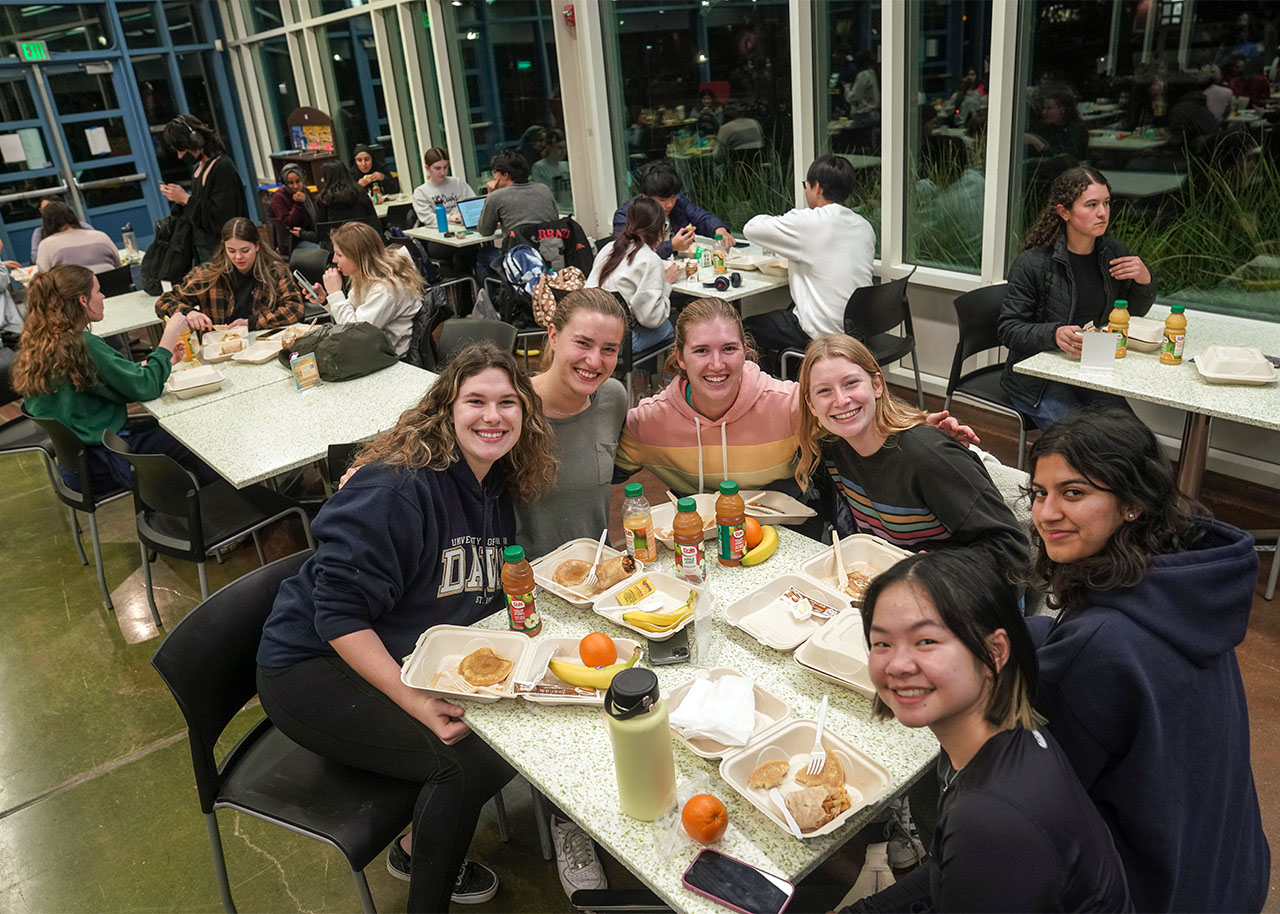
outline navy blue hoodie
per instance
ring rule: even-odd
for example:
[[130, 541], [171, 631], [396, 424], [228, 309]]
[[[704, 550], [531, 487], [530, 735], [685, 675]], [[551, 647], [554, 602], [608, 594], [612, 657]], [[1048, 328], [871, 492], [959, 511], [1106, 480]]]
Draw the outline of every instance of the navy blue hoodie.
[[392, 468], [377, 462], [362, 467], [324, 506], [312, 526], [318, 549], [294, 577], [283, 583], [264, 629], [257, 662], [266, 668], [282, 668], [313, 657], [335, 653], [329, 641], [358, 630], [373, 629], [397, 662], [410, 654], [422, 632], [437, 624], [469, 625], [505, 606], [500, 584], [501, 549], [515, 540], [514, 507], [496, 468], [480, 484], [464, 460], [458, 460], [444, 470]]
[[1200, 539], [1187, 551], [1154, 557], [1144, 578], [1133, 588], [1087, 592], [1085, 608], [1065, 610], [1055, 626], [1044, 616], [1027, 620], [1039, 647], [1041, 683], [1039, 708], [1114, 836], [1136, 911], [1260, 911], [1268, 891], [1270, 859], [1251, 768], [1248, 711], [1235, 649], [1245, 636], [1259, 566], [1250, 535], [1226, 524], [1205, 519]]

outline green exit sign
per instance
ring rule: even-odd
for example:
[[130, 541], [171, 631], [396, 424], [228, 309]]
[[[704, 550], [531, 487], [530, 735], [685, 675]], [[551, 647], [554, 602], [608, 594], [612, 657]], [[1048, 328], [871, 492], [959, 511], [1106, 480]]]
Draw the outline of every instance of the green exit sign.
[[25, 62], [42, 62], [50, 60], [46, 42], [42, 41], [29, 41], [27, 42], [17, 42], [18, 47], [19, 57]]

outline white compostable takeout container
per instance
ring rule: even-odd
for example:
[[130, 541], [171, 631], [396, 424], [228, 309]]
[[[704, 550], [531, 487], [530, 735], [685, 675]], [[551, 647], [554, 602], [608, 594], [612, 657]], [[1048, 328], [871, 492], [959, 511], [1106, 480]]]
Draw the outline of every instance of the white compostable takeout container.
[[[911, 553], [868, 534], [854, 534], [843, 539], [840, 546], [842, 558], [847, 572], [857, 564], [869, 565], [878, 573], [886, 570]], [[800, 564], [800, 573], [843, 593], [843, 582], [837, 581], [837, 569], [832, 548], [826, 548]], [[862, 599], [845, 596], [854, 607], [861, 607]]]
[[[698, 608], [703, 600], [714, 600], [713, 592], [704, 585], [698, 585], [661, 572], [649, 571], [624, 581], [607, 590], [594, 600], [593, 611], [616, 624], [636, 632], [650, 641], [663, 641], [669, 639], [692, 623]], [[675, 610], [687, 602], [691, 590], [698, 595], [694, 613], [673, 629], [663, 632], [650, 632], [623, 620], [623, 614], [635, 610], [636, 606], [624, 606], [617, 602], [617, 595], [643, 578], [648, 577], [654, 587], [657, 605], [647, 605], [639, 608], [643, 611], [656, 612], [667, 612]]]
[[726, 620], [732, 625], [748, 633], [765, 646], [784, 652], [794, 650], [817, 632], [825, 622], [811, 615], [801, 620], [796, 619], [789, 609], [774, 605], [774, 601], [791, 587], [806, 596], [832, 607], [842, 614], [851, 608], [851, 600], [832, 587], [800, 574], [784, 574], [728, 605], [724, 612]]
[[[668, 548], [674, 550], [673, 527], [676, 510], [676, 496], [668, 491], [669, 502], [665, 504], [655, 504], [651, 506], [651, 514], [655, 530], [655, 539]], [[710, 540], [716, 537], [715, 503], [718, 494], [703, 493], [698, 495], [690, 496], [696, 500], [697, 511], [703, 523], [703, 540]]]
[[173, 371], [164, 388], [183, 400], [218, 391], [225, 377], [218, 369], [202, 365], [187, 369]]
[[[752, 733], [753, 738], [790, 716], [790, 706], [758, 683], [753, 682], [753, 692], [755, 703], [755, 722]], [[695, 754], [705, 759], [717, 759], [736, 749], [710, 737], [702, 736], [687, 736], [682, 728], [672, 725], [671, 730], [674, 736]], [[703, 679], [714, 682], [726, 676], [745, 675], [725, 666], [711, 669], [698, 671], [693, 678], [672, 690], [666, 697], [669, 712], [674, 713], [687, 695], [695, 679]]]
[[[533, 639], [521, 663], [515, 670], [512, 677], [515, 682], [522, 683], [538, 677], [535, 683], [569, 687], [547, 669], [550, 659], [562, 660], [575, 664], [582, 664], [579, 649], [580, 637], [549, 637], [541, 636]], [[580, 705], [603, 707], [603, 692], [595, 690], [591, 695], [521, 692], [519, 696], [534, 703], [547, 704]], [[641, 644], [632, 638], [611, 638], [617, 650], [617, 662], [625, 662]]]
[[798, 664], [822, 680], [853, 690], [869, 697], [874, 697], [875, 689], [869, 678], [868, 653], [861, 614], [854, 608], [832, 620], [800, 646], [793, 655]]
[[1267, 384], [1276, 380], [1277, 372], [1258, 347], [1235, 347], [1214, 345], [1207, 347], [1195, 356], [1195, 364], [1201, 376], [1210, 383], [1227, 383], [1251, 385]]
[[[515, 696], [514, 685], [526, 655], [532, 648], [533, 639], [521, 632], [484, 630], [466, 626], [436, 625], [424, 632], [419, 638], [414, 649], [401, 667], [401, 679], [404, 684], [424, 691], [436, 697], [448, 699], [465, 699], [487, 703]], [[513, 662], [512, 672], [499, 684], [479, 692], [462, 691], [433, 683], [439, 671], [455, 672], [463, 657], [484, 647]]]
[[[564, 544], [555, 550], [533, 562], [531, 566], [538, 585], [576, 607], [585, 609], [590, 607], [594, 599], [600, 595], [592, 595], [556, 583], [552, 578], [555, 570], [563, 561], [576, 559], [592, 563], [599, 541], [588, 538], [578, 538]], [[624, 553], [606, 544], [601, 551], [601, 561], [618, 557]], [[621, 583], [633, 582], [643, 573], [644, 563], [637, 561], [637, 572], [626, 579]]]

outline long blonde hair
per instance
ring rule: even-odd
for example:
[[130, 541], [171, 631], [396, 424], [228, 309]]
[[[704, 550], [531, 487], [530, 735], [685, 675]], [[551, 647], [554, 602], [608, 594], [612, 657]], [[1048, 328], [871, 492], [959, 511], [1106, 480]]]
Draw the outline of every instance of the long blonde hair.
[[402, 295], [421, 298], [424, 288], [423, 278], [410, 258], [388, 252], [376, 231], [365, 223], [349, 222], [334, 229], [330, 236], [332, 243], [356, 264], [357, 272], [351, 276], [353, 300], [363, 300], [370, 286], [378, 282], [386, 282]]
[[353, 461], [355, 467], [377, 460], [394, 467], [444, 470], [460, 459], [457, 438], [453, 423], [453, 407], [463, 383], [469, 378], [491, 367], [499, 368], [508, 375], [521, 406], [522, 422], [518, 442], [496, 462], [501, 468], [506, 486], [519, 504], [529, 504], [552, 488], [558, 476], [559, 461], [554, 455], [554, 436], [544, 415], [540, 398], [512, 354], [486, 342], [466, 346], [442, 369], [435, 383], [418, 404], [402, 413], [395, 426], [360, 449]]
[[24, 396], [35, 396], [53, 393], [63, 381], [69, 381], [76, 391], [86, 390], [96, 382], [98, 375], [97, 366], [89, 353], [82, 334], [89, 322], [81, 299], [92, 295], [95, 276], [88, 268], [78, 265], [64, 264], [37, 273], [29, 285], [27, 293], [27, 315], [13, 367], [13, 387]]
[[[809, 404], [808, 397], [813, 369], [818, 362], [828, 359], [840, 358], [850, 361], [884, 384], [883, 372], [879, 364], [861, 342], [845, 334], [831, 334], [814, 339], [807, 347], [799, 375], [800, 417], [796, 436], [800, 445], [800, 457], [795, 473], [796, 481], [802, 491], [807, 489], [812, 474], [821, 458], [821, 443], [834, 437], [822, 427]], [[925, 423], [925, 414], [892, 395], [885, 385], [883, 392], [876, 402], [873, 426], [875, 432], [885, 438]]]

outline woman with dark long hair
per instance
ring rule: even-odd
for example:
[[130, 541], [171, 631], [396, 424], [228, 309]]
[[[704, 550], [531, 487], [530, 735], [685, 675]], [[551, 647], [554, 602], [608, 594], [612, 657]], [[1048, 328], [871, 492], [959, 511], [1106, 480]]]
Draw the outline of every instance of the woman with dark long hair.
[[247, 325], [252, 329], [266, 329], [285, 326], [302, 320], [305, 308], [297, 286], [282, 258], [269, 246], [261, 245], [258, 227], [245, 217], [229, 220], [221, 231], [220, 244], [210, 261], [193, 268], [179, 285], [161, 295], [155, 305], [156, 314], [164, 318], [181, 312], [193, 329], [202, 332], [213, 328], [214, 324]]
[[1128, 411], [1102, 408], [1077, 411], [1049, 427], [1031, 448], [1032, 584], [1047, 590], [1049, 602], [1061, 615], [1028, 619], [1040, 663], [1040, 710], [1110, 829], [1125, 867], [1136, 911], [1260, 911], [1269, 888], [1270, 858], [1251, 767], [1248, 710], [1235, 649], [1245, 636], [1259, 569], [1250, 534], [1212, 519], [1176, 490], [1171, 466], [1150, 430]]
[[412, 833], [393, 844], [386, 864], [393, 875], [409, 881], [408, 912], [447, 912], [450, 901], [475, 904], [494, 897], [498, 877], [488, 868], [464, 859], [482, 807], [515, 773], [484, 741], [470, 735], [463, 707], [402, 684], [399, 661], [410, 654], [423, 631], [440, 624], [469, 625], [504, 608], [499, 572], [502, 549], [515, 541], [514, 504], [530, 504], [554, 485], [558, 464], [538, 396], [512, 355], [488, 343], [467, 347], [451, 360], [422, 401], [356, 456], [359, 468], [322, 508], [313, 525], [318, 551], [279, 591], [258, 652], [258, 684], [263, 706], [271, 720], [300, 745], [343, 764], [422, 784]]
[[655, 250], [662, 237], [665, 215], [658, 201], [641, 195], [634, 199], [628, 209], [624, 230], [597, 254], [587, 285], [619, 293], [626, 301], [636, 324], [632, 330], [632, 348], [636, 353], [673, 339], [674, 330], [669, 318], [671, 286], [681, 274], [683, 266], [675, 262], [664, 263]]
[[376, 217], [376, 210], [366, 190], [354, 181], [350, 171], [339, 162], [330, 162], [321, 169], [321, 188], [316, 199], [318, 224], [346, 221]]
[[248, 212], [243, 183], [218, 134], [213, 128], [189, 114], [182, 114], [165, 125], [163, 139], [181, 160], [191, 158], [195, 164], [191, 192], [186, 191], [181, 185], [162, 183], [160, 189], [165, 197], [182, 208], [182, 212], [193, 228], [196, 263], [204, 262], [212, 256], [219, 242], [218, 236], [226, 222], [235, 217], [248, 217]]
[[36, 256], [36, 266], [43, 271], [60, 264], [74, 264], [87, 267], [96, 274], [121, 266], [118, 251], [115, 241], [104, 232], [81, 226], [79, 219], [69, 206], [58, 201], [52, 201], [42, 206], [42, 240]]
[[1104, 330], [1116, 301], [1125, 299], [1130, 315], [1145, 315], [1155, 301], [1157, 286], [1155, 274], [1141, 260], [1107, 232], [1110, 222], [1110, 186], [1100, 171], [1083, 165], [1063, 172], [1051, 185], [1047, 205], [1024, 237], [1022, 252], [1012, 264], [997, 326], [1000, 342], [1010, 349], [1001, 382], [1017, 409], [1043, 429], [1076, 407], [1093, 401], [1125, 406], [1121, 397], [1014, 373], [1012, 365], [1037, 353], [1057, 349], [1076, 359], [1083, 349], [1082, 326], [1090, 322]]

